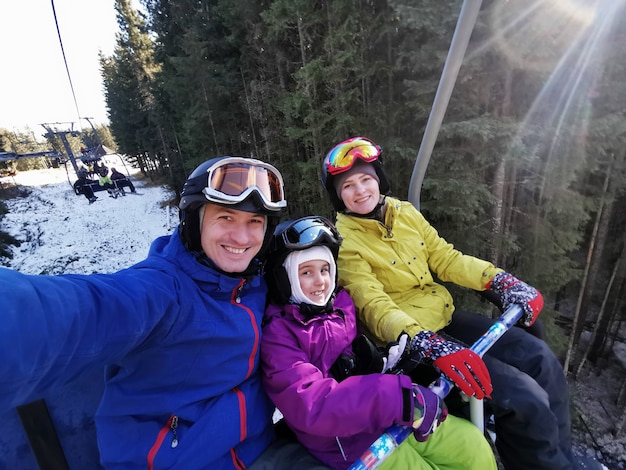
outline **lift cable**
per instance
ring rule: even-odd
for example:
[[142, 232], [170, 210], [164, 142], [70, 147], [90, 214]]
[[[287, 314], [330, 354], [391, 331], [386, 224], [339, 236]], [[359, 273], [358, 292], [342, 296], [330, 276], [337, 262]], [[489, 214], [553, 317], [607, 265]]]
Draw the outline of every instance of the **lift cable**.
[[73, 85], [69, 68], [65, 53], [60, 31], [56, 13], [54, 2], [54, 0], [51, 0], [52, 7], [54, 18], [59, 40], [60, 45], [66, 70], [74, 102], [77, 114], [80, 120], [80, 114], [75, 92]]

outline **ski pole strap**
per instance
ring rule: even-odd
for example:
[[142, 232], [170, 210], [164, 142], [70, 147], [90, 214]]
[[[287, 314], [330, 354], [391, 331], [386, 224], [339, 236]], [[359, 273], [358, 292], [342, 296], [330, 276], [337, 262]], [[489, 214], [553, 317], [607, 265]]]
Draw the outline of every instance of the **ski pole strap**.
[[[374, 470], [407, 438], [412, 434], [413, 429], [407, 426], [395, 424], [387, 429], [361, 456], [348, 470]], [[482, 357], [485, 352], [512, 326], [522, 317], [523, 311], [521, 305], [515, 304], [506, 310], [490, 328], [474, 343], [470, 349]], [[449, 393], [453, 385], [449, 380], [442, 376], [429, 386], [432, 391], [443, 398]]]

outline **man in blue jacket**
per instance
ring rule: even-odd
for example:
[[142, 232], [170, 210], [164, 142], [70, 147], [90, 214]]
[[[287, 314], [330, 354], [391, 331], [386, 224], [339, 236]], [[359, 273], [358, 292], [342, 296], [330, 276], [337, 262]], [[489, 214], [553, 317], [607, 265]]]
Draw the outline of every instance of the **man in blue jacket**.
[[203, 469], [286, 468], [307, 466], [311, 458], [300, 449], [290, 450], [290, 459], [277, 457], [283, 449], [275, 444], [272, 423], [273, 406], [262, 391], [258, 368], [261, 325], [267, 289], [261, 275], [263, 250], [286, 203], [281, 175], [273, 166], [257, 160], [240, 157], [221, 157], [205, 162], [193, 171], [182, 189], [180, 206], [181, 222], [176, 233], [155, 239], [146, 260], [114, 274], [34, 276], [0, 268], [0, 412], [42, 397], [46, 391], [70, 381], [94, 366], [105, 366], [105, 390], [95, 418], [102, 466], [112, 469], [157, 468]]

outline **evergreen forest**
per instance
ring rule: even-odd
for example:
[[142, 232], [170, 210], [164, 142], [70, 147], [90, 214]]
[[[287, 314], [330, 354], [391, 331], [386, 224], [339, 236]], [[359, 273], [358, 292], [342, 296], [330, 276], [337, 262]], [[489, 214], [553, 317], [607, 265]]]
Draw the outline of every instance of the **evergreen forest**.
[[[253, 156], [276, 165], [285, 177], [289, 217], [317, 214], [335, 218], [321, 182], [321, 160], [337, 142], [362, 134], [382, 146], [384, 164], [395, 196], [406, 200], [415, 162], [462, 5], [459, 0], [141, 0], [142, 10], [132, 9], [130, 0], [115, 0], [119, 29], [115, 53], [100, 58], [112, 137], [119, 152], [132, 156], [145, 173], [158, 174], [176, 191], [200, 162], [219, 155]], [[614, 341], [624, 341], [626, 310], [626, 180], [624, 176], [626, 151], [626, 2], [622, 0], [484, 0], [421, 187], [420, 208], [441, 235], [465, 253], [489, 260], [536, 286], [544, 295], [547, 304], [543, 314], [551, 344], [573, 376], [587, 360], [594, 365], [605, 358]], [[476, 293], [453, 289], [459, 306], [497, 315]], [[582, 333], [592, 336], [581, 346]], [[619, 398], [626, 403], [624, 386]]]

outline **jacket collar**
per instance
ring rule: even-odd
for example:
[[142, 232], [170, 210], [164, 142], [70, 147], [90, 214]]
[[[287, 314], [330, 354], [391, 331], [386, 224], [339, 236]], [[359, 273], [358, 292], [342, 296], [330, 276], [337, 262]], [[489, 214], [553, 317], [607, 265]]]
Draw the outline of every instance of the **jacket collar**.
[[334, 304], [335, 299], [338, 291], [335, 292], [325, 306], [317, 306], [310, 304], [295, 304], [291, 303], [284, 305], [270, 304], [267, 309], [265, 314], [268, 321], [275, 317], [285, 314], [292, 317], [302, 324], [306, 324], [314, 320], [330, 314], [336, 311]]
[[187, 251], [181, 241], [178, 230], [175, 230], [171, 235], [162, 237], [155, 240], [151, 246], [148, 258], [140, 264], [150, 265], [159, 264], [166, 262], [174, 264], [196, 281], [217, 284], [225, 288], [231, 288], [243, 279], [254, 286], [260, 285], [261, 279], [260, 273], [262, 267], [260, 261], [255, 259], [251, 264], [252, 269], [243, 273], [226, 273], [218, 269], [208, 258], [204, 257], [205, 261], [198, 259], [198, 254]]

